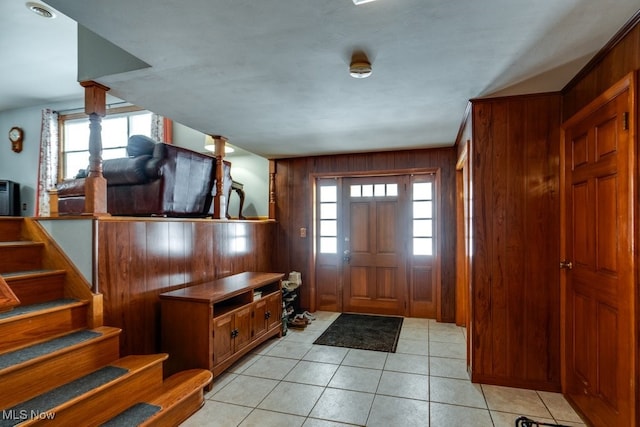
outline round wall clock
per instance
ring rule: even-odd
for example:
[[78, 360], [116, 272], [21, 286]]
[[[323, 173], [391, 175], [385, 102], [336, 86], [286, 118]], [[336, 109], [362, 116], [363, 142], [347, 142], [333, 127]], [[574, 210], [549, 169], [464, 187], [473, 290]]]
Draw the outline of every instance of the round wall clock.
[[11, 143], [12, 149], [14, 152], [18, 153], [22, 151], [23, 145], [24, 132], [23, 132], [22, 128], [16, 126], [9, 129], [9, 139]]

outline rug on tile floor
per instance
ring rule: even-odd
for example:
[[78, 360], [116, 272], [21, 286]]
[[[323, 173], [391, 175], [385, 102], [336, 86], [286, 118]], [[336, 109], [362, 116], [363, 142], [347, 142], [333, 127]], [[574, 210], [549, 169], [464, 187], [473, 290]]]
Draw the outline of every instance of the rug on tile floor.
[[360, 314], [342, 313], [325, 331], [313, 344], [388, 352], [395, 353], [401, 328], [403, 321], [403, 317], [389, 316], [365, 315]]

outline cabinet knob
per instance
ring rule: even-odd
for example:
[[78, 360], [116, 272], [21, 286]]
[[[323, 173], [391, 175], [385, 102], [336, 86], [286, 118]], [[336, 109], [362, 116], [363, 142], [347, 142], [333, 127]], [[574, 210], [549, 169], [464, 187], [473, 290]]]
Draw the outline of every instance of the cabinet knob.
[[269, 311], [268, 310], [265, 314], [265, 319], [269, 319], [271, 316], [271, 312]]
[[231, 337], [233, 338], [237, 337], [239, 333], [238, 329], [235, 329], [231, 331]]

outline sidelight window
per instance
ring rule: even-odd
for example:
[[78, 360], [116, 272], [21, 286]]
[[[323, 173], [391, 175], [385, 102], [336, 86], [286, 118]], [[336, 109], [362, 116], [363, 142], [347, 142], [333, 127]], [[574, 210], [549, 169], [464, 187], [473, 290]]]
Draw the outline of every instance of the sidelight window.
[[433, 186], [433, 182], [413, 182], [412, 219], [412, 223], [413, 255], [424, 256], [433, 256], [433, 242], [434, 214]]
[[338, 231], [337, 220], [337, 185], [321, 185], [319, 188], [319, 210], [320, 228], [319, 232], [320, 238], [320, 252], [329, 254], [333, 253], [337, 253]]

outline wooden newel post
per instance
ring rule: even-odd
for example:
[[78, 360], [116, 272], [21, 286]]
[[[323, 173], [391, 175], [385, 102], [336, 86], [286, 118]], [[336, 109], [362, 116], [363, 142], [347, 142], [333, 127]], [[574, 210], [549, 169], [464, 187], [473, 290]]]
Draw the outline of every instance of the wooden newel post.
[[216, 159], [215, 169], [215, 194], [213, 198], [213, 219], [221, 219], [226, 218], [227, 205], [226, 194], [224, 194], [224, 180], [225, 176], [224, 171], [224, 161], [225, 145], [228, 138], [218, 135], [211, 135], [214, 141], [214, 155]]
[[95, 215], [103, 215], [107, 214], [107, 185], [106, 180], [103, 175], [102, 160], [101, 120], [106, 114], [106, 92], [110, 89], [93, 81], [86, 81], [80, 83], [85, 89], [85, 112], [89, 117], [90, 123], [89, 152], [90, 156], [89, 161], [88, 176], [85, 180], [85, 213]]
[[276, 164], [274, 160], [269, 160], [269, 219], [276, 219], [276, 187], [275, 183], [276, 173]]

